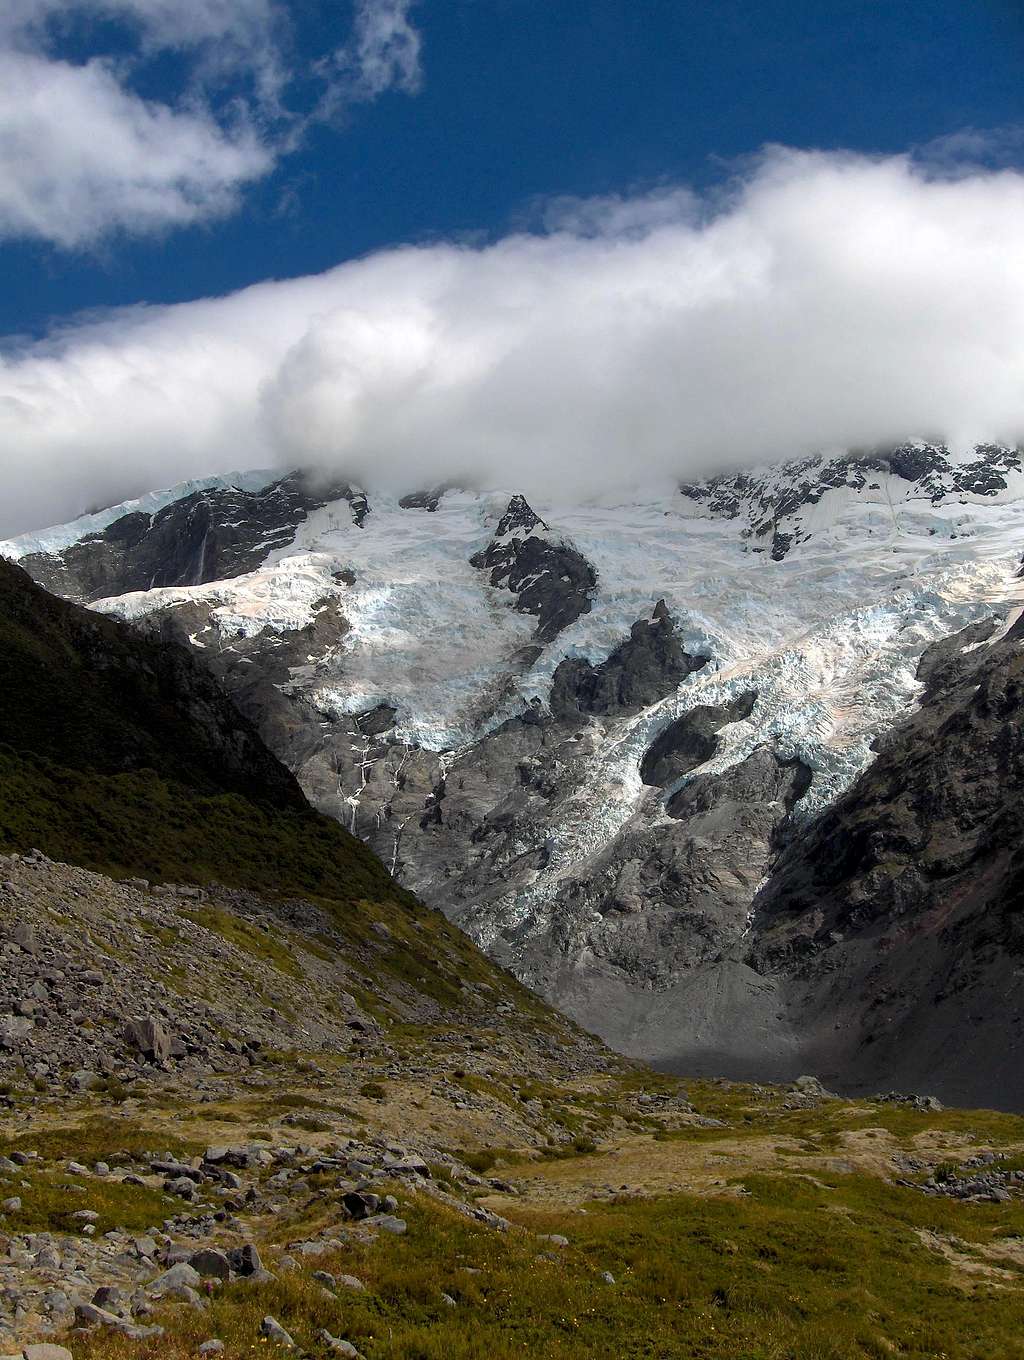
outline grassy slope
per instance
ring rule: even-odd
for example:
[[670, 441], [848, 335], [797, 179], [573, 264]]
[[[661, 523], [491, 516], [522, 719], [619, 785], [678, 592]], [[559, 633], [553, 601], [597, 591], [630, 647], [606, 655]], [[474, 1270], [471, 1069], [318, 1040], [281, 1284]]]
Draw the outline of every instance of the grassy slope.
[[0, 560], [0, 850], [25, 850], [37, 846], [52, 857], [118, 876], [139, 875], [158, 881], [219, 881], [231, 886], [324, 896], [340, 902], [382, 898], [412, 904], [363, 843], [309, 808], [289, 773], [265, 749], [254, 731], [185, 650], [164, 648], [112, 620], [99, 617], [44, 592], [17, 568]]

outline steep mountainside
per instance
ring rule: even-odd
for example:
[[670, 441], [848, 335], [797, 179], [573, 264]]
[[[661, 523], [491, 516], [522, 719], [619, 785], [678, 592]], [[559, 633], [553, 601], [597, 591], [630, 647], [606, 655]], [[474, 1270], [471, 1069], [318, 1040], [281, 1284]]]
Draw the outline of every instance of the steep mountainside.
[[[358, 957], [379, 925], [385, 973], [396, 972], [411, 995], [454, 1000], [473, 979], [531, 1012], [537, 1003], [480, 955], [464, 935], [395, 884], [366, 845], [308, 804], [298, 785], [187, 647], [148, 639], [121, 623], [48, 595], [14, 564], [0, 561], [0, 852], [38, 850], [56, 859], [144, 881], [215, 884], [235, 913], [248, 907], [262, 924], [286, 933], [310, 915], [290, 899], [314, 894], [331, 923], [332, 948]], [[105, 1016], [123, 1017], [131, 991]], [[53, 1031], [44, 1028], [35, 1037], [53, 1043]]]
[[882, 741], [879, 756], [841, 797], [787, 849], [754, 904], [752, 963], [762, 973], [789, 977], [794, 1022], [807, 1027], [806, 1053], [862, 1082], [883, 1069], [899, 1081], [935, 1082], [960, 1101], [1000, 1098], [1016, 1107], [1024, 1106], [1024, 1082], [1018, 1061], [1024, 1021], [1024, 623], [1019, 616], [1011, 628], [994, 633], [989, 621], [927, 651], [919, 672], [926, 688], [919, 708]]
[[[1024, 475], [1019, 451], [983, 445], [965, 455], [918, 443], [869, 457], [820, 458], [695, 484], [652, 503], [532, 507], [513, 490], [480, 494], [440, 487], [393, 500], [344, 488], [307, 488], [298, 473], [260, 488], [256, 476], [113, 508], [83, 522], [0, 546], [37, 577], [165, 639], [187, 640], [207, 662], [315, 804], [371, 845], [401, 882], [459, 922], [498, 959], [618, 1047], [680, 1069], [794, 1076], [815, 1058], [838, 1080], [885, 1075], [884, 1060], [863, 1047], [863, 1064], [811, 1037], [805, 1018], [819, 993], [793, 982], [799, 951], [781, 944], [772, 884], [875, 757], [874, 745], [913, 709], [935, 667], [933, 645], [1017, 607], [1024, 532]], [[205, 552], [189, 584], [179, 557], [152, 588], [135, 588], [162, 553], [169, 521], [243, 549]]]
[[151, 770], [204, 794], [242, 792], [281, 808], [302, 808], [306, 802], [292, 775], [270, 754], [254, 729], [189, 650], [179, 645], [160, 647], [113, 620], [70, 605], [37, 586], [21, 568], [0, 559], [0, 744], [69, 768], [105, 775]]

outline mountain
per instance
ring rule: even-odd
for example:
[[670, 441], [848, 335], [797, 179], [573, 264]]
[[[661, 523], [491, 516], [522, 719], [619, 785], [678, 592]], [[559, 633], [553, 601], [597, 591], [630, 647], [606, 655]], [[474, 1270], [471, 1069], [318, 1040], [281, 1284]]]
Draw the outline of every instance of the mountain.
[[[131, 931], [137, 915], [144, 916], [151, 883], [191, 904], [209, 898], [229, 938], [277, 962], [286, 954], [274, 932], [288, 940], [318, 919], [320, 935], [308, 946], [316, 957], [337, 955], [332, 982], [349, 997], [359, 993], [380, 1017], [412, 1011], [457, 1022], [466, 997], [476, 1006], [476, 984], [526, 1024], [536, 1014], [546, 1028], [554, 1017], [509, 976], [489, 963], [460, 931], [397, 885], [366, 844], [310, 806], [293, 776], [274, 756], [190, 648], [145, 637], [124, 624], [48, 594], [12, 562], [0, 562], [0, 853], [36, 856], [36, 871], [53, 862], [81, 866], [74, 887], [63, 890], [68, 901], [97, 895]], [[111, 1018], [119, 1024], [131, 1005], [144, 1004], [149, 987], [134, 985], [100, 1011], [96, 1025], [68, 1039], [78, 1064], [104, 1047]], [[5, 1045], [16, 1057], [24, 1043], [56, 1045], [57, 1021], [20, 1033], [17, 1008], [4, 1018], [0, 1004], [0, 1045], [16, 1031], [19, 1042]], [[83, 922], [74, 914], [60, 917], [68, 936], [58, 952], [63, 959], [82, 954]], [[0, 985], [0, 1003], [26, 1004], [14, 969]], [[140, 961], [163, 975], [174, 965], [148, 942]], [[109, 949], [107, 980], [115, 977], [122, 952]], [[230, 1023], [237, 1025], [245, 1008], [237, 998]], [[207, 969], [193, 958], [187, 965], [196, 978]], [[232, 990], [221, 979], [215, 990], [224, 997]], [[33, 871], [28, 877], [41, 885], [47, 876]], [[389, 982], [403, 1000], [388, 998]], [[103, 996], [98, 978], [91, 995]]]
[[1009, 628], [987, 620], [927, 649], [918, 671], [924, 688], [920, 705], [880, 741], [878, 755], [846, 792], [785, 849], [752, 907], [753, 964], [763, 975], [788, 976], [792, 1021], [805, 1029], [804, 1053], [813, 1064], [867, 1080], [884, 1070], [894, 1083], [932, 1081], [963, 1102], [995, 1098], [1020, 1109], [1024, 1099], [1018, 1059], [1024, 1025], [1024, 791], [1024, 624], [1019, 612]]
[[[514, 973], [615, 1046], [675, 1070], [788, 1078], [809, 1067], [850, 1090], [883, 1079], [902, 1050], [907, 1081], [1000, 1104], [1024, 1099], [973, 1064], [970, 1045], [942, 1054], [908, 1042], [879, 1044], [874, 997], [889, 984], [890, 955], [835, 993], [839, 957], [868, 958], [875, 928], [851, 904], [863, 887], [855, 872], [828, 889], [845, 954], [797, 945], [820, 910], [810, 859], [834, 851], [826, 826], [872, 778], [900, 788], [900, 775], [884, 775], [907, 719], [968, 646], [987, 664], [994, 652], [981, 638], [1024, 599], [1018, 572], [1024, 540], [1024, 478], [1020, 450], [984, 445], [960, 455], [922, 442], [876, 454], [813, 458], [686, 485], [673, 494], [612, 505], [531, 505], [513, 488], [482, 493], [435, 486], [395, 499], [303, 478], [246, 476], [167, 492], [0, 546], [39, 582], [164, 641], [187, 642], [217, 676], [315, 805], [369, 844], [404, 885], [443, 911]], [[981, 953], [993, 947], [1012, 972], [1016, 935], [971, 929], [959, 937], [932, 933], [928, 978], [947, 960], [982, 977]], [[977, 1041], [1011, 1042], [1012, 1018], [981, 1015]], [[893, 958], [892, 984], [930, 1005], [930, 993]], [[949, 1033], [974, 1010], [959, 991], [944, 1012]], [[969, 754], [954, 746], [934, 753], [938, 781], [945, 760]], [[892, 1033], [924, 1022], [910, 1004]], [[915, 816], [929, 827], [939, 805], [925, 799]], [[986, 734], [979, 731], [975, 759], [984, 766]]]
[[[248, 681], [282, 731], [313, 741], [308, 699], [285, 689], [295, 666], [268, 667], [275, 636], [295, 661], [300, 641], [273, 632], [242, 653], [175, 642], [174, 607], [148, 631], [49, 595], [13, 563], [0, 564], [0, 1353], [14, 1360], [188, 1359], [199, 1354], [242, 1360], [256, 1351], [358, 1360], [645, 1354], [727, 1360], [741, 1354], [852, 1359], [895, 1352], [960, 1360], [1017, 1354], [1024, 1203], [1024, 1118], [894, 1092], [851, 1102], [804, 1075], [787, 1087], [679, 1080], [617, 1057], [487, 959], [445, 918], [396, 885], [365, 843], [307, 804], [296, 780], [217, 685], [205, 660]], [[925, 647], [918, 662], [921, 700], [823, 815], [797, 826], [816, 774], [806, 759], [760, 743], [715, 774], [703, 774], [759, 706], [754, 687], [708, 696], [715, 654], [680, 631], [677, 601], [658, 603], [596, 654], [558, 658], [544, 703], [527, 700], [446, 761], [445, 780], [411, 845], [444, 848], [450, 800], [463, 793], [464, 836], [515, 758], [527, 814], [584, 786], [588, 764], [638, 723], [649, 724], [630, 756], [643, 789], [662, 790], [663, 821], [649, 820], [650, 864], [628, 881], [632, 918], [691, 863], [657, 828], [736, 838], [736, 863], [762, 839], [773, 864], [737, 947], [815, 1035], [815, 997], [852, 1032], [863, 1024], [883, 1048], [896, 1015], [876, 970], [894, 956], [909, 984], [898, 999], [912, 1014], [918, 981], [954, 1071], [973, 1058], [991, 1085], [1014, 1037], [1013, 987], [1019, 804], [1019, 630], [984, 618]], [[504, 705], [557, 639], [601, 609], [602, 577], [582, 549], [514, 497], [471, 549], [497, 624], [507, 598], [524, 606], [509, 630]], [[361, 711], [359, 752], [397, 742], [398, 698]], [[279, 538], [268, 504], [308, 524], [314, 491], [256, 496], [262, 535]], [[218, 536], [218, 486], [180, 522], [206, 521], [200, 564], [228, 560]], [[592, 845], [617, 879], [636, 827]], [[303, 638], [311, 656], [349, 616], [329, 610]], [[959, 1049], [953, 1023], [963, 998], [986, 1018]], [[415, 525], [444, 516], [446, 495], [421, 498]], [[236, 547], [247, 539], [235, 495], [225, 530]], [[356, 495], [331, 510], [363, 535]], [[354, 590], [354, 568], [335, 564], [339, 586]], [[285, 587], [296, 569], [284, 558], [272, 567]], [[436, 582], [465, 584], [449, 559]], [[1011, 1063], [1001, 1090], [1017, 1098]], [[687, 968], [680, 934], [672, 967]]]

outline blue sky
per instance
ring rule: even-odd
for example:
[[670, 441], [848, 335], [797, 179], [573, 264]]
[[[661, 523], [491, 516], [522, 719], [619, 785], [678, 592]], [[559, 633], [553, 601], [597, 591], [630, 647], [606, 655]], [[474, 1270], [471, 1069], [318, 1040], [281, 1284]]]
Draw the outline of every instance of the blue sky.
[[[239, 59], [214, 78], [196, 81], [197, 66], [210, 58], [200, 42], [180, 48], [144, 29], [161, 0], [53, 6], [47, 25], [32, 34], [33, 50], [78, 64], [98, 55], [118, 61], [123, 89], [175, 110], [199, 104], [224, 126], [237, 116], [239, 95], [267, 149], [263, 164], [222, 181], [223, 198], [188, 222], [125, 219], [82, 239], [54, 240], [0, 214], [0, 334], [36, 334], [80, 309], [183, 300], [227, 292], [257, 280], [309, 274], [396, 242], [495, 236], [537, 221], [548, 198], [632, 193], [665, 183], [705, 186], [728, 174], [728, 162], [773, 141], [791, 146], [894, 152], [970, 129], [996, 129], [1021, 120], [1024, 19], [1021, 5], [980, 0], [699, 0], [423, 0], [402, 9], [419, 42], [415, 75], [392, 72], [379, 92], [341, 90], [332, 118], [308, 119], [328, 83], [311, 75], [312, 64], [352, 44], [357, 14], [349, 0], [291, 0], [263, 25], [272, 5], [252, 4], [252, 26], [239, 35]], [[279, 117], [254, 97], [250, 69], [264, 60], [271, 44], [288, 116]], [[99, 173], [90, 191], [102, 201], [105, 186]], [[22, 32], [11, 40], [21, 51], [30, 45]]]

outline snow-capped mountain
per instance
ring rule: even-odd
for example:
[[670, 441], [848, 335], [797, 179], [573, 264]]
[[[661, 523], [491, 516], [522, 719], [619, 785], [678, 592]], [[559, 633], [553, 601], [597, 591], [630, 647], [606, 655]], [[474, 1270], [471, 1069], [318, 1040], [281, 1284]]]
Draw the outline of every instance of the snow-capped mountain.
[[368, 841], [400, 880], [461, 924], [496, 957], [618, 1047], [683, 1069], [782, 1074], [804, 1065], [810, 992], [794, 992], [793, 951], [764, 951], [759, 903], [770, 901], [780, 851], [787, 861], [875, 758], [876, 750], [926, 693], [920, 666], [966, 628], [975, 649], [1023, 603], [1024, 473], [1020, 451], [983, 445], [963, 456], [918, 443], [869, 457], [816, 458], [684, 486], [675, 495], [596, 506], [529, 504], [512, 487], [483, 493], [440, 486], [395, 499], [339, 484], [253, 473], [172, 489], [0, 547], [47, 588], [190, 644], [207, 660], [313, 800]]

